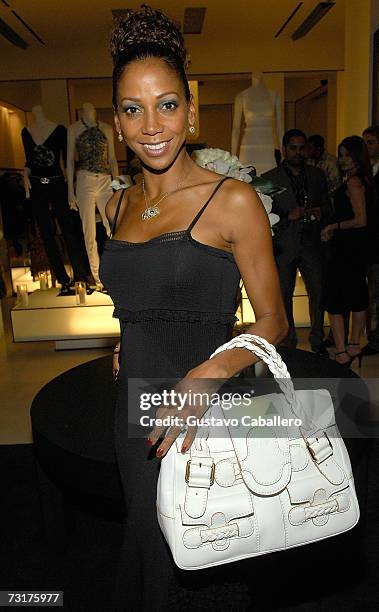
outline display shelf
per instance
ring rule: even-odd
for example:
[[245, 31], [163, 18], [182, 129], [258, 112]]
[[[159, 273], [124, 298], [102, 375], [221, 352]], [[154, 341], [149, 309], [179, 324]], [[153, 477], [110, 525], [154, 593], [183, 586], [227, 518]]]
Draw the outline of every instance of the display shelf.
[[11, 317], [14, 342], [29, 341], [38, 341], [55, 340], [57, 349], [114, 346], [114, 338], [119, 338], [120, 330], [119, 321], [112, 317], [114, 305], [109, 295], [95, 291], [90, 295], [86, 295], [86, 304], [77, 306], [75, 296], [58, 296], [60, 288], [51, 288], [47, 290], [38, 289], [29, 295], [29, 307], [14, 306], [11, 311]]
[[[39, 289], [40, 285], [39, 281], [34, 281], [30, 271], [30, 267], [26, 266], [24, 267], [11, 267], [11, 273], [13, 290], [16, 294], [16, 288], [17, 284], [26, 284], [29, 292]], [[51, 285], [51, 278], [49, 273], [49, 282]]]
[[[58, 296], [60, 288], [51, 288], [43, 291], [38, 288], [29, 294], [29, 307], [14, 306], [11, 313], [14, 342], [54, 340], [57, 349], [100, 347], [113, 346], [115, 338], [119, 337], [120, 330], [119, 321], [112, 317], [114, 307], [110, 296], [104, 293], [95, 291], [90, 295], [86, 295], [86, 305], [77, 306], [75, 295], [69, 296]], [[298, 275], [293, 302], [295, 323], [296, 327], [310, 327], [308, 300], [303, 281]], [[242, 314], [240, 306], [236, 314], [238, 320], [236, 325], [244, 325], [255, 321], [253, 310], [244, 288], [242, 294]], [[22, 274], [19, 268], [19, 273], [14, 276], [15, 281], [28, 283], [27, 270]], [[324, 324], [328, 325], [328, 319], [326, 315]], [[32, 283], [38, 286], [40, 283]]]
[[[299, 272], [296, 276], [296, 282], [293, 299], [293, 311], [295, 326], [299, 328], [310, 327], [309, 306], [309, 301], [303, 280]], [[246, 292], [245, 287], [242, 287], [242, 311], [240, 306], [236, 314], [238, 320], [237, 324], [255, 323], [255, 317], [254, 312]], [[329, 325], [329, 319], [327, 313], [325, 313], [324, 322], [325, 325]]]

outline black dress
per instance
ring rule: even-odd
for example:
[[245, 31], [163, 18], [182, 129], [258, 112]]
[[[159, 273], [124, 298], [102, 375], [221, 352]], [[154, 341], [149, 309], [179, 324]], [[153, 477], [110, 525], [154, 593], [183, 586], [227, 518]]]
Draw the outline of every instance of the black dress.
[[[367, 227], [335, 230], [330, 245], [330, 256], [326, 271], [323, 301], [322, 307], [330, 314], [342, 314], [350, 311], [357, 312], [367, 309], [369, 302], [368, 290], [366, 277], [367, 273], [368, 250], [369, 242], [368, 231]], [[335, 215], [335, 222], [341, 222], [353, 218], [354, 214], [350, 199], [347, 194], [347, 184], [343, 183], [336, 192], [334, 201]], [[366, 190], [366, 211], [368, 215], [371, 203]]]
[[[156, 488], [160, 462], [147, 447], [146, 440], [128, 437], [128, 377], [182, 377], [192, 368], [206, 360], [216, 348], [231, 338], [235, 320], [236, 298], [239, 286], [240, 274], [232, 253], [196, 241], [191, 235], [191, 230], [222, 183], [223, 179], [186, 230], [167, 233], [143, 243], [133, 243], [121, 240], [111, 239], [106, 242], [99, 269], [101, 280], [111, 296], [115, 306], [114, 316], [120, 318], [121, 336], [120, 369], [118, 383], [118, 397], [115, 419], [115, 445], [126, 505], [123, 550], [120, 558], [113, 610], [159, 611], [174, 608], [202, 610], [214, 605], [217, 610], [247, 610], [247, 588], [243, 580], [244, 564], [236, 563], [209, 570], [190, 572], [177, 569], [156, 520]], [[120, 199], [112, 229], [112, 236], [116, 226]]]

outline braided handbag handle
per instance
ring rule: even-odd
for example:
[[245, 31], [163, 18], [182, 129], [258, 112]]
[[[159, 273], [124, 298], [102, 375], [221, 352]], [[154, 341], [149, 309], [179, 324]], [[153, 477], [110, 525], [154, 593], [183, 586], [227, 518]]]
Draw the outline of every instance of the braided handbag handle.
[[289, 373], [287, 367], [273, 345], [268, 342], [262, 337], [251, 334], [242, 334], [217, 348], [210, 357], [211, 358], [223, 351], [235, 348], [245, 348], [253, 353], [266, 363], [270, 371], [274, 376], [290, 407], [295, 416], [302, 420], [302, 427], [306, 430], [313, 429], [312, 424], [298, 399]]

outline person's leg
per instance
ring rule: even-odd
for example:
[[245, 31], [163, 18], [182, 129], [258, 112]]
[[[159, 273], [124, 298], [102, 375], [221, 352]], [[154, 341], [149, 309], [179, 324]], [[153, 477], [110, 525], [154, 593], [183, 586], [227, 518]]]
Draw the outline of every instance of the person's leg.
[[362, 334], [366, 318], [366, 310], [352, 312], [352, 326], [351, 335], [350, 339], [348, 343], [348, 350], [351, 355], [356, 355], [361, 352], [360, 343], [361, 334]]
[[[347, 343], [349, 335], [350, 311], [349, 312], [343, 313], [344, 326], [345, 332], [345, 343]], [[335, 344], [332, 329], [332, 327], [330, 326], [328, 335], [324, 341], [324, 346], [328, 347], [329, 346], [334, 346]]]
[[67, 249], [68, 255], [72, 266], [75, 281], [85, 281], [87, 277], [86, 269], [83, 260], [79, 241], [78, 241], [72, 216], [74, 214], [78, 214], [70, 211], [67, 198], [67, 187], [63, 180], [62, 182], [56, 182], [52, 187], [52, 203], [53, 211], [57, 218]]
[[319, 349], [323, 346], [323, 324], [324, 312], [321, 307], [322, 285], [322, 276], [323, 272], [321, 255], [320, 251], [310, 246], [307, 246], [302, 249], [299, 261], [299, 268], [303, 277], [309, 300], [309, 312], [311, 328], [309, 339], [313, 351]]
[[68, 284], [70, 280], [63, 263], [62, 257], [55, 239], [55, 229], [49, 207], [50, 198], [51, 192], [50, 185], [42, 185], [36, 181], [32, 181], [31, 199], [33, 214], [40, 232], [51, 267], [59, 283], [63, 285]]
[[108, 220], [105, 213], [105, 208], [107, 203], [113, 195], [113, 191], [111, 185], [111, 179], [109, 175], [105, 175], [99, 174], [97, 181], [96, 204], [98, 209], [104, 226], [109, 237], [110, 233], [110, 228]]
[[296, 282], [297, 260], [289, 261], [279, 257], [277, 260], [277, 265], [283, 300], [286, 312], [289, 328], [286, 338], [281, 343], [282, 346], [286, 346], [290, 348], [295, 348], [297, 343], [297, 339], [293, 313], [293, 296]]
[[79, 171], [77, 174], [76, 196], [83, 229], [85, 243], [92, 275], [97, 283], [101, 283], [98, 274], [99, 262], [99, 258], [96, 239], [96, 216], [95, 218], [96, 177], [91, 173], [84, 171]]
[[346, 351], [345, 340], [345, 332], [343, 314], [336, 314], [328, 313], [335, 342], [336, 352], [335, 358], [338, 363], [343, 364], [350, 362], [350, 357]]

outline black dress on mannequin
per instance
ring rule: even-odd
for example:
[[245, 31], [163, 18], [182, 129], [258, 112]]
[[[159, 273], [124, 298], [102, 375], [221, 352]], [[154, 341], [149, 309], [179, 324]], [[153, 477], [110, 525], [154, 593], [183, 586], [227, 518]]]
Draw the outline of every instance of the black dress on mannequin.
[[[191, 602], [192, 610], [212, 609], [241, 611], [247, 609], [248, 589], [243, 575], [246, 565], [241, 568], [239, 563], [200, 572], [186, 572], [176, 568], [159, 527], [156, 514], [156, 488], [160, 462], [148, 448], [145, 439], [131, 437], [131, 427], [128, 423], [128, 377], [183, 377], [189, 370], [207, 359], [216, 348], [231, 338], [235, 320], [236, 298], [239, 288], [240, 272], [231, 253], [199, 242], [192, 238], [191, 231], [215, 193], [224, 181], [223, 178], [186, 230], [168, 233], [143, 243], [135, 243], [114, 239], [107, 240], [100, 264], [100, 277], [115, 305], [114, 316], [120, 319], [121, 333], [120, 365], [115, 423], [115, 445], [126, 505], [126, 521], [124, 527], [124, 540], [120, 560], [112, 610], [116, 612], [131, 610], [158, 612], [171, 609], [187, 609], [185, 604]], [[116, 226], [121, 197], [112, 228], [112, 236]]]
[[53, 215], [57, 218], [67, 249], [68, 255], [72, 265], [75, 281], [80, 280], [85, 281], [88, 274], [88, 269], [85, 265], [81, 243], [76, 224], [73, 223], [72, 215], [68, 205], [67, 186], [60, 164], [61, 155], [66, 165], [67, 151], [67, 129], [62, 125], [57, 125], [56, 127], [42, 144], [37, 145], [27, 127], [23, 129], [21, 134], [26, 158], [26, 165], [30, 170], [31, 196], [32, 210], [40, 232], [50, 264], [59, 283], [66, 285], [70, 283], [70, 278], [66, 272], [58, 246], [55, 239], [55, 224], [48, 205], [51, 205]]

